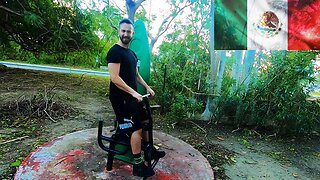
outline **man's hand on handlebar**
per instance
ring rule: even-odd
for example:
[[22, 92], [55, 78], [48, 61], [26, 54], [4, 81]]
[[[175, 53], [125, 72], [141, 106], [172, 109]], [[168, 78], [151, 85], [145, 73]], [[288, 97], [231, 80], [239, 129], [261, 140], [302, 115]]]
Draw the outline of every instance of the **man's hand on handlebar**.
[[147, 94], [143, 95], [143, 96], [137, 92], [135, 92], [132, 96], [138, 100], [138, 102], [141, 102], [142, 101], [144, 97], [149, 97], [149, 96], [153, 97], [155, 94], [155, 92], [149, 87], [147, 90]]
[[138, 100], [138, 102], [141, 102], [143, 99], [142, 95], [137, 92], [135, 92], [132, 96]]
[[155, 93], [150, 87], [148, 88], [147, 89], [147, 93], [149, 93], [152, 97], [156, 94]]

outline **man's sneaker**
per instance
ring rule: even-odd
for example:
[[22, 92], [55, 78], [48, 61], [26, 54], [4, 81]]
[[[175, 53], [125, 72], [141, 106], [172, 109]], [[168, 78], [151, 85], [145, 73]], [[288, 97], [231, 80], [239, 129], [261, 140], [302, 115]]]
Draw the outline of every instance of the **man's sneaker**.
[[144, 153], [146, 154], [144, 154], [144, 158], [146, 161], [151, 160], [149, 161], [159, 159], [164, 157], [165, 156], [165, 152], [163, 151], [159, 151], [154, 147], [153, 146], [150, 150], [146, 150]]
[[159, 151], [154, 147], [153, 146], [152, 153], [151, 159], [153, 159], [151, 160], [163, 158], [165, 156], [165, 152], [163, 151]]
[[148, 167], [143, 163], [145, 162], [142, 162], [138, 164], [134, 164], [133, 167], [133, 174], [134, 176], [143, 177], [149, 177], [154, 175], [155, 174], [154, 170], [150, 167]]

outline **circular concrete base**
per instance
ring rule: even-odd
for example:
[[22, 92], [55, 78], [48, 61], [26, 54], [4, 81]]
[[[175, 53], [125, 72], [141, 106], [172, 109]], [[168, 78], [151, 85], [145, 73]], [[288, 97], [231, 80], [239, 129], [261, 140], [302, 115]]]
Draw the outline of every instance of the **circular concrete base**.
[[[97, 140], [97, 128], [75, 132], [58, 138], [41, 146], [29, 154], [22, 163], [16, 173], [15, 178], [16, 180], [28, 179], [32, 180], [39, 179], [100, 179], [120, 180], [131, 179], [142, 179], [132, 175], [132, 165], [127, 164], [118, 160], [114, 160], [113, 171], [106, 171], [107, 152], [103, 151], [98, 145]], [[156, 174], [148, 179], [156, 180], [184, 180], [188, 179], [201, 180], [209, 180], [214, 179], [212, 168], [208, 162], [201, 154], [201, 153], [185, 142], [169, 135], [158, 131], [154, 131], [154, 143], [166, 152], [166, 156], [160, 159], [155, 168]], [[105, 127], [103, 131], [107, 137], [112, 134], [110, 132], [111, 127]]]

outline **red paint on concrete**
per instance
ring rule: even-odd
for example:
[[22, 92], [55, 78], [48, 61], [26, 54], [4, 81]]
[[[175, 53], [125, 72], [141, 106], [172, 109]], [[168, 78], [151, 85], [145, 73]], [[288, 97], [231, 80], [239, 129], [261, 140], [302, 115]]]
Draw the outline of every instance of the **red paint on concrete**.
[[[41, 164], [41, 162], [37, 161], [34, 159], [30, 158], [33, 154], [34, 153], [38, 151], [40, 147], [41, 148], [51, 146], [53, 144], [57, 141], [61, 139], [61, 137], [59, 138], [57, 138], [52, 141], [48, 142], [45, 143], [40, 146], [32, 151], [31, 152], [22, 162], [20, 166], [21, 167], [25, 166], [29, 166], [33, 169], [32, 170], [37, 172], [38, 171]], [[25, 170], [24, 168], [23, 173], [26, 173], [26, 169]]]
[[28, 153], [28, 156], [22, 161], [20, 166], [25, 166], [28, 164], [26, 163], [30, 163], [32, 162], [28, 162], [28, 161], [33, 153], [39, 150], [39, 148], [41, 148], [45, 147], [50, 146], [57, 141], [61, 139], [61, 137], [59, 138], [52, 140], [54, 141], [47, 142], [43, 144], [37, 148], [31, 151], [29, 155]]
[[[58, 178], [59, 179], [84, 179], [86, 176], [82, 171], [78, 169], [75, 165], [76, 160], [82, 156], [89, 154], [89, 153], [84, 150], [80, 149], [74, 149], [76, 150], [72, 150], [66, 154], [57, 154], [54, 160], [50, 163], [49, 164], [44, 172], [44, 176], [49, 178], [50, 179]], [[62, 169], [64, 171], [59, 171]]]
[[58, 137], [60, 138], [57, 138], [49, 142], [47, 142], [43, 144], [37, 148], [31, 151], [29, 155], [23, 160], [20, 166], [26, 166], [28, 162], [28, 161], [34, 152], [38, 151], [40, 147], [41, 148], [51, 146], [53, 144], [57, 141], [61, 139], [62, 139], [62, 137]]
[[33, 172], [34, 171], [38, 171], [41, 164], [40, 162], [33, 162], [32, 167]]
[[152, 180], [180, 180], [180, 179], [182, 180], [179, 175], [180, 174], [170, 173], [160, 170], [156, 170], [156, 176], [149, 179]]
[[89, 154], [89, 153], [81, 149], [74, 149], [76, 150], [71, 150], [68, 154], [64, 155], [66, 154], [58, 154], [56, 157], [57, 161], [60, 161], [57, 163], [62, 163], [60, 162], [66, 163], [70, 163], [74, 161], [75, 159], [76, 158], [83, 155]]

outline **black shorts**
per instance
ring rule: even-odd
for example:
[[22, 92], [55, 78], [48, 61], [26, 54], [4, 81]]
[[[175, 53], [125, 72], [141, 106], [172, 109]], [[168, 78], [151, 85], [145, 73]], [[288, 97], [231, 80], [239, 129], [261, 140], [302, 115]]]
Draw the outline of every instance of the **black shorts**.
[[138, 102], [135, 98], [131, 97], [127, 97], [114, 95], [110, 95], [109, 98], [111, 102], [114, 112], [116, 116], [117, 124], [117, 129], [120, 133], [124, 133], [128, 135], [129, 137], [135, 131], [142, 129], [142, 125], [141, 121], [145, 118], [143, 104], [142, 102]]

